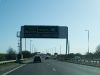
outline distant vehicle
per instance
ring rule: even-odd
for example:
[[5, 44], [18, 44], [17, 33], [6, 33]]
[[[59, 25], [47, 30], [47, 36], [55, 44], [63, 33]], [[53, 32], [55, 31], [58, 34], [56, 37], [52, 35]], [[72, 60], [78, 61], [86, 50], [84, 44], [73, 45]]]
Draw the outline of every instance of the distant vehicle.
[[49, 59], [49, 57], [45, 57], [45, 61], [47, 59]]
[[48, 55], [46, 55], [45, 60], [48, 59], [50, 59], [50, 56]]
[[41, 57], [39, 56], [35, 56], [33, 62], [34, 63], [41, 63]]

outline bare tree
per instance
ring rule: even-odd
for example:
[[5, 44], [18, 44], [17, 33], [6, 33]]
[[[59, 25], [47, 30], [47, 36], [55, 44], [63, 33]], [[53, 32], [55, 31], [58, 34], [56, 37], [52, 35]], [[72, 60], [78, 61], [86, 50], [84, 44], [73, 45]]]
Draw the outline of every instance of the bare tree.
[[13, 48], [9, 48], [7, 51], [6, 59], [9, 60], [15, 60], [16, 58], [16, 53], [14, 49]]
[[95, 58], [100, 58], [100, 43], [97, 47], [95, 52], [94, 55]]

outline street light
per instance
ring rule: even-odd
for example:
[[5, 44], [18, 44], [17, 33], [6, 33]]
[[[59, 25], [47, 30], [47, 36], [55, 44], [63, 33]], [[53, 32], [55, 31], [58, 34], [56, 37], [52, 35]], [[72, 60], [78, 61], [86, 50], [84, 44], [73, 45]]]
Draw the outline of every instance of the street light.
[[61, 54], [61, 44], [60, 46], [60, 56]]
[[89, 30], [84, 30], [88, 32], [88, 54], [89, 52]]
[[[35, 47], [33, 43], [32, 46], [32, 53], [35, 53]], [[33, 50], [34, 50], [34, 51], [33, 52]]]

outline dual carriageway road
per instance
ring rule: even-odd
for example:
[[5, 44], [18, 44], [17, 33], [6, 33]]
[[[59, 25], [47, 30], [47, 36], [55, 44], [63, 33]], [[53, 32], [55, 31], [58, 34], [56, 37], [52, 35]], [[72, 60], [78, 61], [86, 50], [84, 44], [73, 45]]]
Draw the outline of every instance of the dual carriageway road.
[[45, 60], [41, 62], [43, 63], [35, 63], [31, 62], [33, 61], [33, 59], [30, 63], [24, 64], [23, 63], [21, 67], [16, 69], [3, 74], [4, 75], [100, 75], [100, 68], [99, 68], [88, 66], [76, 64], [66, 62], [56, 61], [58, 60], [53, 60], [49, 59], [51, 60]]

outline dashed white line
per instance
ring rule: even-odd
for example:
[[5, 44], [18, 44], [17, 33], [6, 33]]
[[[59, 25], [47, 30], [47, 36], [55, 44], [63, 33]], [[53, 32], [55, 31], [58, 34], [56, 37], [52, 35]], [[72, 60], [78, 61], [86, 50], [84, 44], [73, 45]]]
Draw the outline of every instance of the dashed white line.
[[56, 72], [56, 69], [54, 68], [51, 69], [55, 72]]
[[51, 64], [46, 64], [49, 66]]
[[20, 66], [9, 71], [2, 74], [2, 75], [6, 75], [22, 67], [26, 65], [27, 64], [24, 64]]

